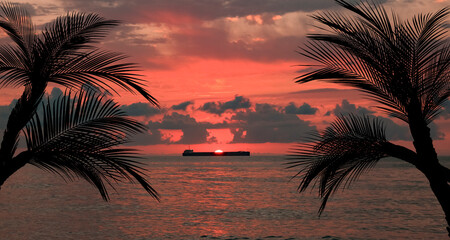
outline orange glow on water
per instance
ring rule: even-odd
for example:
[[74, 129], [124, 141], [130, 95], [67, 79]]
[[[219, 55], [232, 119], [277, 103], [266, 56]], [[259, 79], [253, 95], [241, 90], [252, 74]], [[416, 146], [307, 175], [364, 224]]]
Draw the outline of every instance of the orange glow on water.
[[[117, 193], [111, 192], [111, 202], [104, 203], [96, 191], [84, 182], [64, 183], [58, 176], [44, 172], [32, 166], [26, 166], [8, 180], [0, 192], [0, 217], [9, 217], [9, 224], [0, 224], [0, 231], [5, 239], [16, 239], [18, 232], [23, 239], [34, 239], [37, 230], [56, 235], [63, 235], [69, 232], [80, 232], [91, 239], [174, 239], [224, 239], [228, 238], [253, 239], [321, 239], [325, 236], [340, 236], [344, 239], [357, 238], [407, 239], [413, 230], [418, 238], [431, 239], [445, 239], [442, 222], [443, 216], [436, 199], [430, 194], [425, 177], [411, 166], [392, 160], [380, 161], [381, 166], [364, 175], [350, 188], [334, 197], [330, 202], [323, 218], [316, 217], [319, 202], [315, 194], [298, 194], [296, 190], [298, 182], [288, 180], [297, 170], [283, 168], [281, 164], [284, 158], [280, 156], [270, 157], [233, 158], [202, 158], [162, 157], [158, 156], [146, 159], [147, 170], [151, 171], [151, 183], [161, 193], [162, 201], [158, 203], [136, 185], [122, 184], [117, 186]], [[43, 218], [58, 222], [58, 227], [39, 220]], [[401, 231], [387, 231], [404, 227], [406, 221], [408, 226]], [[377, 221], [373, 221], [374, 214], [379, 214]], [[420, 199], [420, 204], [409, 199]], [[41, 209], [55, 209], [49, 212]], [[20, 226], [27, 223], [26, 229]]]

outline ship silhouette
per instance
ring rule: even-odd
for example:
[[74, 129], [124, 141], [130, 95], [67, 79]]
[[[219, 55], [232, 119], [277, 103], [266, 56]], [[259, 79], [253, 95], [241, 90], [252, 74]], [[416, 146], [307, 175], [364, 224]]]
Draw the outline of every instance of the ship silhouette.
[[250, 156], [250, 152], [248, 151], [243, 151], [225, 152], [217, 152], [219, 151], [213, 152], [194, 152], [194, 150], [192, 149], [186, 149], [182, 154], [182, 156]]

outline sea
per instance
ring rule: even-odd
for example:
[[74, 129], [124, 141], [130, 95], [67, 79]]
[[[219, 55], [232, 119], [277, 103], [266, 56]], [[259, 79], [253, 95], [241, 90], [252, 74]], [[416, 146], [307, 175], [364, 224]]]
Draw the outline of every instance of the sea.
[[[110, 202], [103, 201], [97, 191], [85, 181], [66, 182], [56, 175], [31, 166], [26, 166], [8, 179], [0, 191], [0, 239], [10, 240], [71, 239], [140, 239], [260, 239], [264, 240], [281, 239], [447, 239], [444, 215], [424, 176], [412, 166], [395, 159], [381, 160], [376, 167], [365, 173], [347, 189], [337, 191], [320, 217], [317, 213], [321, 202], [315, 189], [299, 194], [297, 190], [299, 179], [291, 179], [298, 169], [286, 169], [286, 156], [193, 157], [171, 156], [150, 156], [143, 159], [149, 172], [149, 180], [161, 195], [161, 201], [157, 202], [138, 186], [126, 183], [120, 184], [110, 191]], [[445, 166], [450, 166], [450, 157], [441, 158]]]

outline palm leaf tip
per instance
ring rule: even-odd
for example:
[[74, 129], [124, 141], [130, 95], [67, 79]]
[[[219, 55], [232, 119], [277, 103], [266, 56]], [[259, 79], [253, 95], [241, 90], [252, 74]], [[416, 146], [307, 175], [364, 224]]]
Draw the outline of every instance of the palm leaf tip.
[[378, 160], [387, 156], [385, 145], [387, 142], [385, 135], [385, 128], [380, 120], [366, 116], [348, 115], [341, 115], [326, 129], [320, 134], [312, 136], [316, 141], [307, 143], [302, 143], [292, 150], [290, 157], [291, 161], [288, 164], [290, 168], [300, 168], [299, 172], [294, 176], [300, 178], [300, 183], [298, 187], [298, 192], [303, 192], [312, 184], [313, 188], [317, 186], [322, 203], [319, 209], [319, 214], [322, 213], [330, 196], [340, 187], [346, 188], [364, 172], [372, 168], [378, 161]]
[[75, 94], [69, 92], [53, 101], [48, 100], [42, 104], [42, 110], [34, 116], [24, 130], [28, 149], [33, 159], [32, 164], [43, 169], [56, 173], [67, 179], [71, 180], [77, 177], [84, 179], [97, 188], [104, 200], [109, 200], [107, 186], [113, 187], [115, 183], [126, 181], [133, 183], [137, 182], [153, 197], [159, 201], [159, 195], [146, 179], [147, 171], [135, 160], [138, 156], [136, 152], [130, 149], [116, 148], [122, 144], [128, 142], [129, 136], [146, 130], [145, 126], [138, 122], [125, 116], [116, 103], [94, 92], [81, 91]]

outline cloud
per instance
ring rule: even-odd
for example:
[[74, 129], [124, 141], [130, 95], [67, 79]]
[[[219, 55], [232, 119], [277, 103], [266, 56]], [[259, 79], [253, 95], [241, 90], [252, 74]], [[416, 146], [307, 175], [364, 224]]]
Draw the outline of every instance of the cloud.
[[[198, 122], [195, 118], [188, 114], [181, 114], [176, 112], [166, 113], [160, 121], [150, 121], [147, 125], [152, 136], [151, 140], [145, 139], [137, 141], [139, 142], [144, 141], [153, 144], [169, 143], [167, 139], [163, 140], [160, 130], [181, 130], [182, 134], [181, 139], [170, 144], [193, 144], [210, 143], [218, 140], [208, 132], [209, 129], [229, 129], [233, 136], [232, 143], [262, 143], [267, 142], [284, 143], [297, 142], [302, 140], [304, 134], [315, 132], [316, 128], [306, 121], [301, 120], [294, 114], [286, 114], [283, 108], [268, 104], [256, 104], [254, 109], [247, 108], [243, 111], [236, 111], [232, 117], [220, 123]], [[239, 109], [243, 106], [250, 107], [249, 101], [242, 97], [236, 96], [235, 100], [219, 104], [224, 109], [231, 109], [235, 110]]]
[[404, 140], [408, 141], [412, 140], [411, 133], [410, 135], [409, 127], [405, 124], [399, 124], [395, 123], [392, 119], [379, 116], [377, 118], [381, 119], [383, 123], [386, 128], [386, 138], [390, 140]]
[[[120, 106], [120, 109], [124, 111], [128, 116], [151, 116], [162, 113], [160, 109], [156, 108], [151, 105], [147, 103], [137, 102], [139, 103], [135, 103], [128, 105], [124, 105]], [[63, 95], [64, 95], [64, 93], [60, 88], [54, 87], [48, 95], [49, 99], [53, 100]], [[97, 88], [93, 90], [95, 90], [101, 92], [99, 88]], [[44, 103], [46, 103], [46, 101], [44, 98]], [[89, 88], [85, 88], [88, 89], [89, 91]]]
[[[149, 131], [148, 135], [137, 135], [133, 144], [145, 145], [150, 144], [196, 144], [209, 143], [217, 141], [216, 137], [210, 134], [210, 129], [229, 129], [233, 137], [231, 143], [290, 143], [305, 140], [305, 136], [317, 132], [316, 127], [311, 122], [303, 120], [297, 116], [298, 112], [313, 114], [316, 110], [306, 103], [299, 107], [292, 103], [285, 107], [273, 105], [265, 103], [260, 104], [256, 104], [252, 108], [249, 100], [241, 96], [236, 96], [233, 100], [226, 102], [211, 102], [202, 106], [207, 108], [210, 112], [218, 114], [228, 111], [233, 115], [219, 123], [201, 122], [197, 121], [192, 115], [175, 112], [165, 112], [161, 120], [148, 122]], [[395, 122], [392, 118], [379, 117], [385, 125], [388, 139], [393, 140], [411, 140], [408, 125]], [[375, 118], [374, 112], [363, 107], [352, 104], [346, 99], [329, 112], [335, 114], [345, 114], [349, 113], [358, 114], [364, 114]], [[182, 134], [178, 141], [163, 136], [162, 130], [177, 131], [181, 131]], [[435, 139], [443, 139], [444, 135], [434, 124], [430, 125], [432, 136]], [[183, 104], [173, 105], [183, 107], [189, 105], [186, 101]]]
[[198, 124], [196, 120], [189, 115], [180, 114], [176, 112], [172, 112], [174, 113], [164, 115], [162, 121], [153, 122], [149, 122], [148, 127], [149, 125], [150, 129], [154, 128], [161, 129], [170, 129], [168, 130], [187, 128], [192, 127], [196, 127]]
[[137, 102], [139, 103], [135, 103], [128, 105], [122, 105], [120, 108], [124, 111], [130, 116], [151, 116], [162, 113], [161, 112], [161, 110], [154, 107], [147, 103]]
[[50, 99], [55, 99], [63, 95], [64, 93], [60, 88], [54, 87], [50, 93], [49, 96]]
[[[386, 138], [389, 140], [399, 140], [412, 141], [412, 137], [410, 131], [409, 126], [402, 122], [398, 123], [394, 122], [392, 118], [388, 118], [379, 116], [376, 118], [381, 119], [386, 129]], [[427, 126], [430, 128], [430, 132], [432, 139], [437, 140], [443, 140], [445, 136], [444, 132], [439, 131], [439, 127], [434, 123], [431, 123]], [[374, 117], [376, 117], [372, 115], [368, 115]]]
[[[160, 121], [150, 121], [147, 125], [151, 132], [156, 132], [160, 129], [173, 130], [181, 130], [183, 134], [180, 140], [175, 142], [170, 142], [176, 144], [199, 144], [204, 143], [211, 142], [211, 137], [207, 129], [225, 128], [229, 125], [225, 122], [223, 123], [214, 124], [207, 122], [197, 122], [194, 118], [189, 115], [180, 114], [176, 112], [172, 112], [174, 113], [164, 115], [163, 119]], [[167, 141], [165, 142], [161, 141], [161, 143], [167, 143]]]
[[446, 101], [443, 105], [443, 107], [442, 107], [440, 115], [442, 116], [446, 119], [450, 118], [450, 101]]
[[174, 44], [175, 51], [184, 56], [194, 56], [203, 58], [224, 59], [249, 59], [261, 62], [273, 62], [279, 60], [285, 60], [298, 61], [301, 56], [295, 53], [296, 47], [299, 43], [305, 39], [305, 36], [297, 31], [288, 35], [282, 35], [278, 32], [286, 31], [285, 26], [277, 26], [267, 29], [264, 28], [251, 33], [242, 33], [237, 36], [232, 36], [233, 28], [251, 29], [252, 25], [230, 23], [226, 26], [222, 26], [224, 23], [212, 27], [198, 26], [191, 26], [189, 32], [173, 32], [170, 36]]
[[145, 133], [140, 133], [132, 136], [131, 141], [125, 145], [131, 146], [135, 146], [137, 145], [142, 146], [149, 145], [166, 144], [170, 144], [170, 143], [169, 139], [163, 139], [163, 135], [159, 129], [150, 129]]
[[332, 110], [332, 113], [337, 116], [341, 114], [346, 114], [351, 113], [361, 115], [370, 115], [376, 112], [370, 110], [367, 108], [359, 106], [357, 108], [355, 104], [350, 104], [348, 100], [344, 99], [341, 104], [342, 105], [336, 104], [335, 110]]
[[160, 26], [149, 26], [145, 24], [122, 24], [115, 28], [114, 28], [102, 42], [102, 47], [116, 51], [125, 52], [127, 56], [132, 56], [126, 61], [134, 62], [138, 62], [140, 67], [147, 69], [167, 70], [173, 68], [167, 62], [162, 59], [165, 53], [162, 49], [167, 48], [167, 45], [172, 41], [165, 35], [168, 35], [168, 30]]
[[224, 102], [208, 102], [203, 105], [198, 109], [200, 110], [211, 113], [220, 115], [221, 114], [228, 110], [246, 109], [251, 107], [251, 104], [249, 99], [242, 96], [240, 96], [236, 95], [234, 99], [230, 101]]
[[294, 102], [290, 102], [284, 109], [285, 113], [287, 114], [291, 114], [310, 115], [314, 115], [318, 110], [318, 108], [314, 108], [309, 105], [310, 104], [305, 103], [304, 102], [302, 106], [297, 107]]
[[405, 124], [398, 124], [392, 120], [393, 119], [372, 115], [376, 112], [370, 110], [367, 108], [359, 106], [352, 104], [345, 98], [340, 104], [336, 104], [335, 108], [327, 112], [325, 115], [328, 116], [332, 113], [336, 116], [351, 114], [360, 115], [364, 115], [369, 116], [374, 118], [376, 117], [381, 119], [386, 129], [386, 137], [391, 140], [412, 140], [409, 130], [408, 126]]
[[185, 111], [187, 107], [188, 106], [194, 103], [191, 101], [186, 101], [179, 104], [175, 105], [174, 104], [171, 108], [174, 110], [181, 110]]
[[124, 0], [106, 0], [100, 1], [78, 0], [67, 0], [62, 2], [67, 10], [79, 9], [80, 11], [99, 12], [109, 16], [121, 16], [122, 19], [135, 22], [173, 22], [180, 21], [211, 20], [219, 18], [232, 17], [244, 17], [250, 15], [268, 14], [277, 15], [298, 11], [311, 11], [338, 6], [332, 1], [287, 0], [221, 0], [198, 1], [196, 0], [154, 0], [150, 1], [144, 0], [136, 0], [132, 1]]
[[282, 143], [297, 142], [302, 140], [303, 136], [312, 132], [316, 132], [316, 127], [311, 125], [309, 122], [299, 119], [296, 115], [283, 113], [282, 110], [273, 105], [267, 104], [255, 104], [255, 110], [249, 110], [242, 112], [238, 112], [230, 119], [235, 122], [232, 132], [234, 135], [232, 143], [263, 143], [267, 142]]
[[430, 129], [430, 134], [433, 140], [444, 140], [446, 135], [445, 133], [440, 131], [439, 126], [433, 122], [431, 122], [428, 126]]
[[[203, 58], [228, 59], [249, 59], [268, 62], [282, 59], [297, 60], [299, 56], [293, 52], [301, 39], [304, 39], [304, 29], [306, 14], [302, 12], [303, 18], [296, 17], [276, 21], [282, 14], [292, 14], [299, 11], [308, 11], [336, 6], [335, 2], [298, 0], [242, 0], [238, 1], [220, 0], [203, 1], [185, 0], [158, 0], [154, 1], [138, 0], [131, 1], [121, 0], [107, 1], [70, 0], [62, 2], [66, 9], [71, 11], [75, 10], [98, 13], [108, 18], [124, 20], [127, 24], [118, 28], [113, 40], [105, 41], [108, 49], [123, 49], [125, 45], [127, 54], [139, 59], [140, 63], [146, 68], [159, 69], [164, 69], [177, 63], [168, 64], [158, 59], [170, 55], [179, 57], [192, 56]], [[239, 37], [232, 36], [232, 32], [242, 31]], [[255, 25], [271, 25], [265, 28], [255, 28]], [[229, 18], [240, 18], [239, 22], [230, 21]], [[145, 32], [138, 30], [145, 27]], [[275, 22], [283, 22], [275, 26]], [[292, 21], [299, 22], [292, 25]]]
[[3, 134], [3, 131], [6, 127], [8, 119], [12, 109], [13, 109], [17, 102], [17, 99], [15, 99], [8, 105], [0, 105], [0, 126], [1, 134]]

